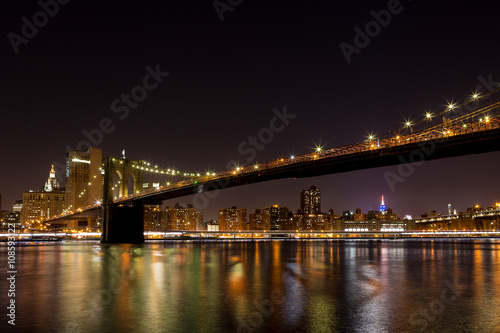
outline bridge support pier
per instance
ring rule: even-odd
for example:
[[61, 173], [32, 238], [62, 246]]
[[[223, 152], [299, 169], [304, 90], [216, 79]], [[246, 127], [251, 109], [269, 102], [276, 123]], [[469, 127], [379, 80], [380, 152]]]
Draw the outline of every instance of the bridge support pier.
[[144, 205], [135, 205], [133, 206], [109, 206], [105, 208], [103, 206], [103, 228], [101, 242], [112, 243], [144, 243]]
[[106, 156], [104, 163], [104, 180], [103, 193], [102, 210], [103, 224], [101, 242], [112, 243], [144, 243], [144, 205], [139, 203], [128, 205], [117, 205], [112, 203], [112, 193], [111, 186], [112, 182], [113, 158]]

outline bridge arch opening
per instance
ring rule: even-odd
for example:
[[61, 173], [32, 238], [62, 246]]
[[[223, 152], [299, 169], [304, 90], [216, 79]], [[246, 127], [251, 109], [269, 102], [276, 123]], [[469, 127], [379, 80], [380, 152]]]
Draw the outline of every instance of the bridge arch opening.
[[136, 185], [136, 180], [137, 182], [135, 175], [132, 173], [128, 173], [127, 178], [127, 189], [128, 195], [131, 195], [135, 193]]
[[113, 172], [113, 176], [111, 188], [112, 195], [113, 199], [114, 199], [118, 198], [122, 196], [122, 184], [123, 178], [122, 174], [119, 170], [115, 170], [115, 172]]

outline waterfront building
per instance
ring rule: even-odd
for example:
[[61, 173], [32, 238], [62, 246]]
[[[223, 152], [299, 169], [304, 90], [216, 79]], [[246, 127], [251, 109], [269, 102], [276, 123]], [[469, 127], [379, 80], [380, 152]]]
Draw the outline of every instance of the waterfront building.
[[145, 205], [144, 208], [144, 228], [147, 229], [159, 229], [161, 226], [161, 209], [160, 205]]
[[242, 208], [237, 208], [234, 206], [230, 208], [225, 208], [219, 209], [219, 230], [224, 231], [233, 231], [244, 230], [247, 219], [247, 213], [246, 209]]
[[207, 224], [207, 231], [219, 231], [219, 224], [216, 223], [212, 224], [208, 223], [210, 224]]
[[354, 214], [352, 214], [352, 218], [356, 221], [361, 221], [366, 220], [366, 214], [364, 214], [361, 212], [361, 208], [357, 208]]
[[263, 225], [266, 226], [267, 230], [285, 230], [288, 223], [289, 216], [289, 212], [288, 207], [280, 207], [276, 204], [269, 207], [264, 208], [262, 213]]
[[249, 225], [248, 230], [270, 230], [270, 225], [265, 225], [263, 222], [263, 215], [260, 209], [256, 209], [254, 213], [249, 214]]
[[195, 208], [189, 203], [186, 208], [177, 203], [173, 208], [166, 207], [166, 219], [164, 225], [166, 229], [179, 230], [201, 230], [203, 223], [203, 213]]

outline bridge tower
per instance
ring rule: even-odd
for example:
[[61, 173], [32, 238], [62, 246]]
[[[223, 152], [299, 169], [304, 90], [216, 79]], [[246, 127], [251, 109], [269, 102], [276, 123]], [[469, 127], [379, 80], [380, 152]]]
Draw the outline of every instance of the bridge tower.
[[103, 222], [103, 228], [101, 241], [109, 243], [140, 243], [144, 242], [144, 203], [133, 203], [115, 204], [113, 201], [113, 178], [114, 174], [118, 174], [120, 180], [119, 185], [119, 193], [120, 197], [128, 196], [128, 181], [129, 175], [133, 175], [134, 183], [133, 189], [135, 193], [142, 191], [142, 173], [141, 166], [145, 165], [145, 161], [122, 158], [104, 157], [104, 173], [103, 196], [102, 206]]

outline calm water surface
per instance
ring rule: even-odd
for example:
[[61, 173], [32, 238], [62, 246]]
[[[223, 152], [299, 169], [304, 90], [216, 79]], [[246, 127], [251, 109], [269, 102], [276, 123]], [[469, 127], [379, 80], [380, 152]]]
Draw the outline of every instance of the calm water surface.
[[[288, 241], [188, 243], [162, 242], [139, 245], [107, 245], [96, 243], [23, 244], [17, 247], [16, 316], [16, 329], [7, 324], [6, 310], [2, 310], [1, 332], [486, 332], [500, 332], [500, 240], [482, 240]], [[5, 278], [0, 281], [2, 309], [6, 309], [8, 284]], [[0, 245], [0, 255], [6, 259], [6, 246]]]

